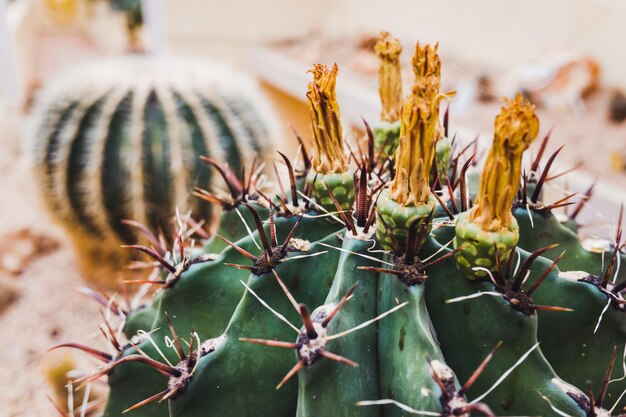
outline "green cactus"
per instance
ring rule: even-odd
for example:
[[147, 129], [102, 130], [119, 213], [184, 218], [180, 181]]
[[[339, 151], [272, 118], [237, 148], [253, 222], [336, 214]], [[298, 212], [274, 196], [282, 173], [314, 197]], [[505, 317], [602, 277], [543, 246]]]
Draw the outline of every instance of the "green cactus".
[[[73, 237], [82, 255], [78, 258], [88, 266], [94, 264], [99, 268], [86, 268], [95, 275], [108, 264], [121, 269], [128, 260], [119, 250], [119, 244], [135, 242], [137, 234], [121, 220], [135, 219], [155, 230], [160, 228], [169, 233], [169, 220], [178, 208], [183, 211], [190, 210], [196, 218], [210, 222], [218, 216], [212, 205], [189, 196], [195, 187], [208, 188], [215, 177], [199, 158], [200, 154], [218, 161], [226, 161], [233, 172], [240, 173], [245, 163], [256, 154], [267, 160], [274, 132], [273, 119], [267, 105], [247, 79], [219, 67], [194, 61], [177, 63], [139, 58], [95, 67], [81, 68], [80, 75], [65, 75], [42, 94], [34, 114], [28, 139], [33, 143], [35, 170], [47, 206]], [[115, 276], [108, 276], [109, 282], [115, 282]]]
[[345, 153], [334, 86], [337, 69], [316, 66], [309, 90], [315, 146], [312, 164], [303, 149], [304, 170], [281, 153], [289, 174], [289, 185], [271, 194], [259, 182], [208, 159], [226, 183], [228, 193], [198, 190], [195, 195], [223, 208], [217, 234], [209, 237], [191, 220], [179, 215], [171, 246], [134, 221], [129, 224], [146, 235], [147, 246], [132, 245], [150, 256], [155, 270], [149, 279], [134, 282], [155, 288], [143, 303], [124, 304], [96, 290], [88, 293], [107, 309], [104, 333], [115, 349], [111, 355], [74, 342], [57, 346], [83, 350], [104, 363], [84, 383], [108, 376], [110, 392], [103, 416], [223, 417], [404, 416], [415, 414], [451, 416], [619, 416], [626, 404], [623, 349], [626, 339], [622, 241], [620, 230], [609, 253], [589, 255], [577, 234], [556, 220], [552, 212], [563, 203], [543, 204], [540, 200], [548, 165], [532, 184], [522, 175], [521, 155], [539, 133], [533, 107], [519, 96], [507, 103], [496, 120], [496, 134], [477, 188], [470, 185], [467, 178], [474, 156], [451, 155], [443, 184], [431, 176], [437, 140], [442, 136], [439, 120], [439, 62], [435, 48], [418, 44], [413, 61], [417, 80], [402, 108], [400, 143], [393, 157], [395, 168], [381, 173], [380, 154], [374, 156], [375, 134], [368, 128], [368, 156], [350, 163]]

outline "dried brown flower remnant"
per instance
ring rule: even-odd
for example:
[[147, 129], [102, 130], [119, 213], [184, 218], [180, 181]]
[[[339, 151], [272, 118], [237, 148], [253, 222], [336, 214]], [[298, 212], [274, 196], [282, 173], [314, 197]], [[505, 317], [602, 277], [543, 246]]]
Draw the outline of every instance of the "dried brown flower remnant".
[[432, 91], [435, 81], [431, 78], [430, 84], [416, 83], [411, 94], [405, 100], [401, 115], [401, 129], [399, 146], [396, 152], [396, 176], [391, 184], [390, 197], [395, 201], [405, 206], [412, 206], [427, 202], [430, 194], [429, 176], [435, 153], [435, 143], [439, 139], [441, 132], [439, 120], [439, 106], [442, 99], [449, 97], [452, 93], [444, 94], [444, 95], [433, 92], [424, 96], [422, 91]]
[[310, 72], [313, 74], [313, 79], [308, 86], [307, 98], [309, 102], [313, 134], [314, 138], [315, 153], [312, 159], [314, 171], [322, 174], [335, 173], [344, 173], [348, 168], [348, 160], [344, 152], [342, 127], [340, 119], [340, 110], [336, 99], [335, 88], [338, 69], [336, 63], [330, 68], [321, 64], [316, 64]]
[[539, 126], [539, 120], [534, 111], [534, 106], [518, 93], [513, 100], [505, 99], [505, 103], [495, 121], [495, 130], [493, 143], [490, 149], [480, 180], [480, 184], [475, 206], [470, 215], [471, 221], [479, 224], [483, 230], [494, 231], [508, 227], [512, 217], [510, 207], [518, 189], [521, 172], [521, 161], [523, 153], [537, 137]]
[[434, 160], [435, 150], [435, 145], [441, 134], [441, 127], [439, 119], [440, 100], [454, 96], [455, 91], [440, 94], [440, 69], [441, 65], [437, 52], [437, 46], [425, 45], [418, 43], [412, 60], [415, 77], [415, 81], [411, 94], [405, 99], [400, 117], [401, 127], [399, 145], [395, 155], [396, 167], [396, 176], [391, 184], [390, 197], [397, 202], [405, 206], [415, 206], [426, 202], [430, 195], [430, 171]]
[[412, 59], [412, 64], [415, 82], [417, 84], [431, 78], [437, 80], [436, 90], [438, 93], [440, 85], [441, 63], [438, 53], [438, 42], [433, 46], [429, 44], [422, 44], [417, 42], [414, 55]]
[[401, 68], [399, 59], [402, 49], [402, 47], [398, 39], [392, 37], [389, 32], [382, 31], [375, 46], [375, 51], [380, 61], [379, 72], [379, 93], [381, 100], [382, 107], [381, 114], [381, 120], [392, 123], [398, 121], [402, 104], [402, 89]]

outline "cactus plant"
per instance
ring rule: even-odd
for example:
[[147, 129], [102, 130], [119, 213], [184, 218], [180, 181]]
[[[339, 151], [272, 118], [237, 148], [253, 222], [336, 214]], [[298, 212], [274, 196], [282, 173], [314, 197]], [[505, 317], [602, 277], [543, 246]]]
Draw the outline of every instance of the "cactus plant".
[[[417, 44], [415, 61], [420, 73], [402, 107], [399, 145], [394, 155], [396, 171], [379, 172], [387, 151], [367, 124], [368, 154], [346, 156], [334, 88], [338, 69], [316, 66], [308, 92], [316, 150], [312, 165], [303, 151], [303, 163], [296, 164], [280, 153], [289, 174], [289, 184], [273, 196], [214, 162], [232, 193], [220, 199], [207, 190], [197, 194], [225, 208], [217, 237], [209, 238], [201, 251], [190, 243], [194, 228], [182, 219], [170, 250], [148, 232], [150, 247], [136, 246], [156, 260], [155, 279], [139, 281], [158, 290], [145, 307], [123, 310], [120, 334], [105, 326], [116, 353], [112, 355], [73, 343], [58, 346], [81, 349], [104, 363], [84, 384], [107, 375], [111, 390], [103, 416], [116, 417], [126, 412], [135, 416], [404, 416], [413, 414], [451, 416], [487, 415], [596, 416], [623, 415], [625, 383], [617, 354], [624, 346], [624, 294], [626, 287], [617, 268], [623, 257], [620, 231], [604, 265], [593, 256], [584, 256], [582, 242], [567, 226], [551, 220], [552, 211], [564, 203], [541, 203], [548, 165], [533, 179], [522, 173], [522, 153], [538, 135], [538, 120], [531, 105], [519, 96], [506, 102], [497, 118], [493, 143], [476, 190], [465, 177], [475, 156], [460, 159], [465, 149], [451, 156], [444, 185], [431, 175], [436, 144], [442, 136], [438, 105], [447, 96], [439, 92], [439, 59], [434, 47]], [[576, 253], [569, 262], [593, 272], [559, 269], [567, 257], [559, 243]], [[523, 217], [541, 221], [546, 230], [530, 230]], [[91, 294], [107, 306], [105, 296]]]
[[137, 235], [121, 220], [134, 218], [153, 229], [161, 228], [169, 234], [170, 226], [167, 222], [177, 207], [181, 210], [191, 210], [195, 218], [210, 221], [215, 217], [211, 205], [202, 200], [190, 197], [194, 187], [207, 188], [212, 180], [212, 172], [198, 159], [202, 155], [217, 161], [227, 161], [232, 172], [241, 172], [244, 162], [258, 154], [261, 163], [267, 157], [275, 131], [271, 112], [254, 85], [244, 77], [222, 67], [192, 61], [179, 63], [140, 58], [81, 69], [80, 74], [66, 75], [44, 92], [34, 113], [29, 139], [33, 143], [36, 174], [48, 207], [74, 237], [83, 259], [100, 260], [99, 266], [109, 262], [120, 268], [126, 259], [117, 249], [121, 243], [133, 243]]

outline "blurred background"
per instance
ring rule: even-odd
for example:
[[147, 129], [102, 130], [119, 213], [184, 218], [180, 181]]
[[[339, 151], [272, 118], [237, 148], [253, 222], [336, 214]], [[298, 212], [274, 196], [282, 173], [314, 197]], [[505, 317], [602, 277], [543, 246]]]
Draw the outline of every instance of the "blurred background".
[[[502, 98], [521, 91], [536, 103], [544, 135], [553, 128], [550, 149], [566, 144], [553, 173], [575, 168], [575, 184], [560, 184], [555, 193], [582, 192], [596, 181], [596, 195], [582, 219], [589, 223], [588, 237], [607, 238], [605, 225], [615, 220], [619, 205], [626, 197], [626, 60], [622, 39], [626, 39], [626, 2], [615, 0], [528, 0], [524, 1], [320, 0], [315, 1], [271, 0], [259, 1], [161, 0], [0, 0], [0, 233], [0, 335], [0, 348], [4, 363], [0, 368], [0, 416], [56, 415], [45, 395], [54, 395], [45, 378], [53, 380], [73, 358], [52, 359], [44, 350], [62, 340], [95, 338], [98, 309], [74, 289], [85, 285], [71, 241], [43, 204], [41, 196], [47, 192], [33, 178], [29, 140], [38, 97], [62, 84], [68, 89], [77, 73], [95, 63], [147, 55], [174, 63], [182, 56], [222, 62], [254, 79], [276, 113], [274, 140], [293, 153], [296, 149], [291, 127], [310, 141], [309, 115], [304, 101], [310, 66], [317, 62], [339, 65], [338, 97], [348, 134], [356, 136], [362, 127], [361, 117], [375, 122], [381, 109], [377, 93], [377, 59], [372, 48], [380, 30], [388, 30], [404, 44], [403, 60], [407, 68], [416, 41], [439, 42], [444, 87], [458, 92], [450, 107], [451, 126], [465, 141], [477, 136], [487, 141]], [[112, 66], [108, 78], [124, 75]]]

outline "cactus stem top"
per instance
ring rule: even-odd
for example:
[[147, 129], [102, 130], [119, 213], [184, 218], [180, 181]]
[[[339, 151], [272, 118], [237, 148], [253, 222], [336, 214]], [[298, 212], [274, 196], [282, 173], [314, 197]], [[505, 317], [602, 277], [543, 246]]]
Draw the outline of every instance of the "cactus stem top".
[[439, 119], [440, 101], [454, 95], [454, 91], [440, 95], [440, 62], [437, 52], [437, 46], [423, 45], [418, 43], [412, 60], [415, 76], [415, 82], [411, 92], [404, 101], [400, 116], [400, 142], [395, 156], [396, 170], [396, 175], [390, 187], [390, 197], [395, 201], [404, 206], [416, 206], [427, 202], [431, 194], [430, 185], [430, 173], [435, 153], [435, 145], [442, 133]]
[[402, 104], [402, 89], [401, 68], [399, 59], [402, 49], [402, 47], [398, 39], [392, 37], [388, 31], [382, 31], [375, 46], [375, 51], [380, 61], [379, 72], [379, 93], [381, 100], [382, 107], [380, 119], [391, 123], [398, 121]]
[[539, 120], [534, 111], [534, 106], [527, 101], [518, 93], [513, 100], [505, 99], [505, 105], [495, 120], [495, 130], [493, 143], [490, 149], [480, 180], [480, 184], [475, 205], [470, 213], [470, 220], [480, 225], [484, 231], [497, 231], [509, 226], [512, 217], [510, 207], [518, 190], [521, 167], [522, 154], [536, 138], [539, 130]]
[[335, 93], [336, 80], [338, 69], [336, 63], [330, 68], [321, 64], [316, 64], [310, 72], [313, 74], [313, 79], [308, 86], [307, 98], [309, 102], [315, 150], [312, 160], [314, 170], [322, 174], [347, 172], [348, 167], [348, 160], [344, 152], [342, 127], [340, 119], [340, 112]]

